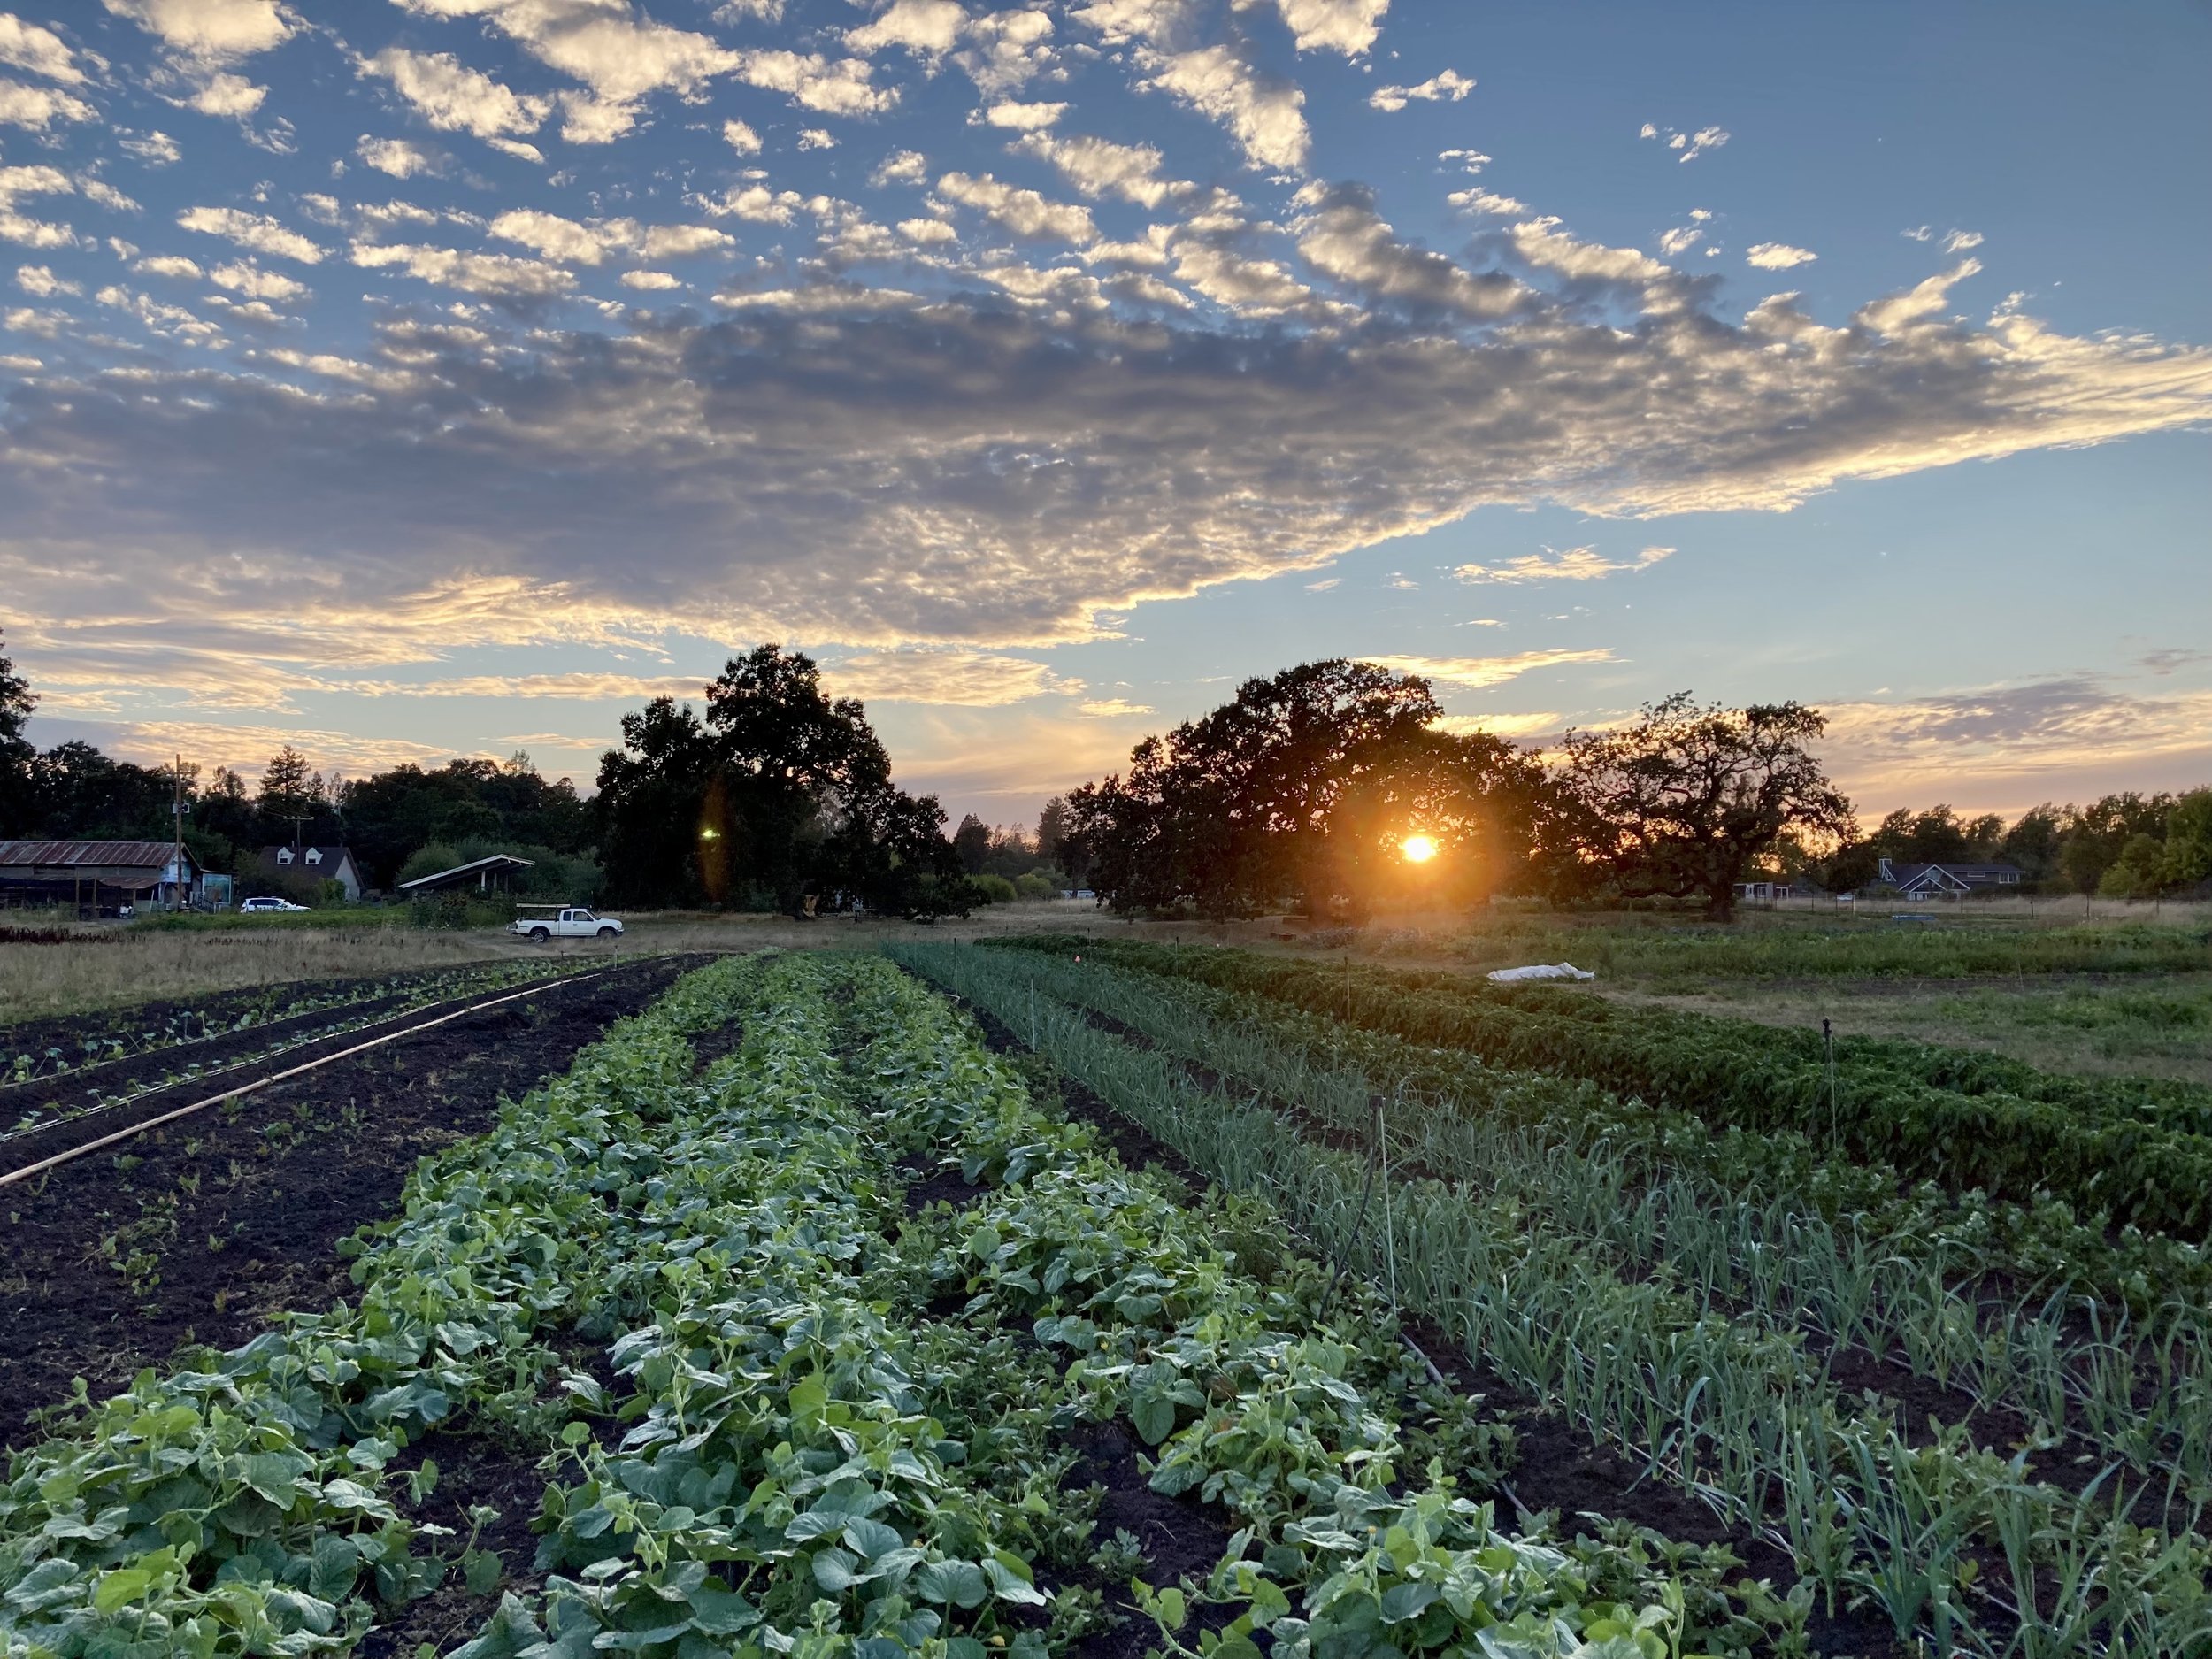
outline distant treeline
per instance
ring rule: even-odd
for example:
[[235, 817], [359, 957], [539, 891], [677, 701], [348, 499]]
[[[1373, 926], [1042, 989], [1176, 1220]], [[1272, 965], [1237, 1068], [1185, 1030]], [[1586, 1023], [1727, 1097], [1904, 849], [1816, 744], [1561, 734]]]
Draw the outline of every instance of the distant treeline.
[[2192, 890], [2212, 878], [2212, 789], [2177, 795], [2113, 795], [2085, 808], [2040, 806], [2010, 825], [1993, 816], [1962, 821], [1948, 807], [1893, 813], [1868, 835], [1812, 752], [1826, 725], [1819, 712], [1793, 703], [1729, 709], [1675, 694], [1617, 728], [1570, 733], [1548, 756], [1486, 733], [1450, 732], [1426, 680], [1367, 664], [1332, 659], [1245, 682], [1231, 703], [1137, 745], [1126, 771], [1076, 790], [1067, 801], [1071, 860], [1116, 910], [1227, 916], [1284, 906], [1348, 917], [1391, 902], [1456, 906], [1502, 893], [1590, 905], [1688, 898], [1724, 918], [1747, 881], [1801, 878], [1838, 893], [1875, 886], [1885, 856], [1900, 863], [2016, 863], [2026, 874], [2017, 891], [2092, 891], [2132, 898]]
[[[541, 776], [526, 753], [503, 763], [462, 758], [429, 769], [409, 764], [353, 780], [325, 775], [289, 745], [266, 762], [252, 788], [235, 768], [183, 765], [184, 840], [203, 868], [238, 875], [243, 894], [282, 889], [300, 878], [263, 864], [262, 849], [294, 843], [348, 846], [372, 890], [495, 851], [515, 853], [535, 865], [518, 884], [526, 895], [654, 906], [822, 909], [856, 902], [902, 912], [957, 910], [1040, 883], [1037, 848], [1014, 832], [987, 833], [970, 879], [965, 848], [956, 850], [934, 797], [911, 795], [890, 784], [888, 758], [856, 701], [826, 698], [810, 659], [769, 645], [732, 662], [705, 689], [705, 718], [664, 697], [622, 720], [623, 746], [603, 756], [595, 796]], [[22, 735], [36, 697], [0, 655], [0, 837], [168, 840], [177, 769], [119, 761], [81, 741], [38, 751]]]
[[1833, 891], [1873, 884], [1883, 856], [1896, 864], [2010, 863], [2024, 871], [2026, 891], [2047, 894], [2078, 893], [2136, 900], [2193, 891], [2212, 879], [2212, 787], [2180, 793], [2108, 795], [2084, 807], [2043, 803], [2008, 823], [1996, 813], [1962, 818], [1947, 805], [1893, 811], [1869, 835], [1822, 859], [1793, 846], [1777, 863], [1789, 873], [1808, 872]]
[[[1686, 897], [1724, 917], [1747, 879], [1803, 878], [1833, 892], [1874, 886], [1881, 863], [2015, 863], [2029, 892], [2090, 892], [2130, 898], [2197, 890], [2212, 881], [2212, 789], [2036, 808], [2009, 824], [1994, 814], [1962, 819], [1947, 806], [1893, 812], [1866, 833], [1810, 750], [1825, 728], [1820, 713], [1793, 703], [1729, 710], [1677, 693], [1617, 729], [1572, 733], [1548, 756], [1487, 733], [1450, 731], [1426, 680], [1338, 658], [1247, 681], [1229, 703], [1136, 747], [1128, 770], [1048, 802], [1034, 833], [966, 818], [950, 836], [938, 800], [902, 791], [859, 701], [828, 697], [809, 657], [764, 644], [703, 686], [701, 710], [664, 696], [621, 719], [621, 744], [603, 755], [593, 796], [541, 775], [527, 755], [326, 778], [289, 745], [267, 761], [252, 789], [234, 768], [184, 766], [185, 840], [204, 868], [238, 874], [247, 893], [280, 887], [259, 849], [291, 842], [348, 845], [372, 889], [498, 850], [532, 859], [526, 894], [641, 906], [816, 910], [849, 906], [923, 915], [1087, 885], [1118, 910], [1233, 915], [1285, 906], [1351, 915], [1386, 902], [1466, 904], [1501, 892], [1586, 905]], [[167, 839], [173, 772], [118, 760], [81, 741], [36, 751], [22, 735], [35, 697], [0, 655], [0, 837]]]

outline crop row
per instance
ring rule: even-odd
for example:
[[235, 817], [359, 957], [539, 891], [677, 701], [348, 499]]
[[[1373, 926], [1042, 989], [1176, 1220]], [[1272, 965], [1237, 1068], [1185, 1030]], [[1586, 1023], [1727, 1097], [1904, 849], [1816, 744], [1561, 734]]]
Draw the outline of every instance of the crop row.
[[[1064, 1494], [1070, 1426], [1125, 1416], [1149, 1445], [1151, 1484], [1223, 1504], [1239, 1528], [1204, 1584], [1129, 1589], [1177, 1653], [1256, 1659], [1256, 1630], [1286, 1655], [1455, 1653], [1657, 1659], [1690, 1640], [1732, 1654], [1802, 1613], [1758, 1588], [1720, 1590], [1728, 1566], [1625, 1533], [1566, 1545], [1507, 1535], [1431, 1461], [1429, 1479], [1400, 1480], [1408, 1452], [1448, 1443], [1397, 1421], [1406, 1365], [1386, 1340], [1348, 1341], [1313, 1317], [1318, 1274], [1293, 1263], [1264, 1286], [1165, 1194], [1094, 1151], [1090, 1133], [1051, 1117], [938, 1001], [883, 964], [803, 957], [717, 964], [584, 1054], [568, 1076], [503, 1110], [495, 1131], [423, 1164], [410, 1180], [403, 1214], [356, 1241], [358, 1305], [300, 1317], [235, 1352], [138, 1380], [58, 1438], [12, 1457], [0, 1499], [0, 1651], [10, 1657], [339, 1653], [454, 1566], [455, 1544], [404, 1517], [401, 1452], [436, 1426], [468, 1428], [548, 1453], [541, 1591], [508, 1597], [468, 1656], [788, 1655], [980, 1659], [993, 1647], [1041, 1654], [1106, 1615], [1082, 1586], [1084, 1500]], [[923, 1169], [951, 1160], [980, 1187], [965, 1212], [903, 1216], [899, 1154]], [[699, 1077], [687, 1036], [736, 1019], [744, 1046]], [[623, 1379], [614, 1390], [560, 1356], [578, 1339], [608, 1350]], [[496, 1579], [502, 1563], [461, 1555], [472, 1586]]]
[[448, 1420], [470, 1420], [543, 1439], [570, 1417], [564, 1368], [545, 1339], [603, 1284], [621, 1245], [603, 1201], [569, 1164], [584, 1146], [614, 1157], [650, 1130], [644, 1109], [690, 1075], [686, 1033], [725, 1018], [734, 987], [730, 969], [692, 974], [647, 1015], [623, 1023], [579, 1057], [570, 1073], [504, 1111], [495, 1131], [422, 1164], [408, 1183], [403, 1217], [355, 1247], [358, 1303], [293, 1319], [241, 1348], [166, 1374], [142, 1371], [127, 1392], [92, 1407], [68, 1434], [13, 1455], [0, 1498], [0, 1651], [9, 1655], [301, 1654], [350, 1648], [382, 1607], [426, 1593], [444, 1571], [437, 1533], [404, 1518], [384, 1472], [407, 1445]]
[[[560, 977], [600, 965], [585, 958], [553, 962], [518, 962], [480, 964], [302, 990], [287, 987], [259, 989], [245, 996], [218, 997], [203, 1008], [168, 1011], [157, 1025], [140, 1019], [86, 1020], [96, 1028], [69, 1042], [24, 1045], [19, 1031], [0, 1026], [0, 1102], [30, 1101], [41, 1087], [124, 1058], [165, 1050], [183, 1050], [180, 1070], [168, 1077], [119, 1092], [118, 1098], [192, 1077], [201, 1069], [189, 1050], [213, 1039], [326, 1014], [332, 1018], [308, 1030], [273, 1040], [257, 1058], [444, 1000]], [[59, 1116], [47, 1102], [20, 1107], [10, 1131], [19, 1131]]]
[[[1150, 1447], [1151, 1486], [1221, 1503], [1240, 1528], [1205, 1584], [1137, 1592], [1172, 1644], [1194, 1601], [1221, 1603], [1207, 1651], [1253, 1659], [1249, 1632], [1264, 1625], [1283, 1652], [1449, 1649], [1487, 1629], [1501, 1650], [1619, 1636], [1623, 1658], [1683, 1633], [1688, 1593], [1619, 1548], [1568, 1553], [1496, 1532], [1488, 1509], [1432, 1481], [1394, 1495], [1404, 1445], [1379, 1401], [1403, 1384], [1402, 1356], [1363, 1352], [1314, 1322], [1300, 1299], [1261, 1286], [1164, 1193], [1092, 1151], [1090, 1135], [1046, 1116], [935, 998], [874, 960], [831, 966], [811, 958], [789, 968], [776, 1030], [740, 1054], [736, 1110], [720, 1129], [762, 1159], [713, 1206], [685, 1216], [696, 1267], [663, 1277], [650, 1313], [615, 1345], [614, 1359], [634, 1386], [619, 1447], [582, 1448], [578, 1478], [548, 1499], [549, 1555], [561, 1570], [541, 1601], [505, 1616], [523, 1637], [588, 1631], [600, 1647], [680, 1645], [683, 1609], [709, 1587], [717, 1638], [828, 1649], [855, 1637], [872, 1656], [949, 1641], [956, 1655], [995, 1635], [1017, 1650], [1064, 1647], [1099, 1616], [1066, 1576], [1084, 1557], [1088, 1518], [1084, 1497], [1066, 1494], [1067, 1430], [1125, 1417]], [[950, 1159], [979, 1187], [957, 1215], [902, 1216], [886, 1164], [892, 1151], [926, 1171]], [[818, 982], [835, 976], [851, 1002], [845, 1030], [866, 1040], [841, 1061]], [[801, 1191], [804, 1204], [788, 1211], [758, 1195]]]
[[2202, 1241], [2212, 1229], [2212, 1110], [2189, 1086], [2142, 1081], [2056, 1079], [2010, 1063], [1893, 1041], [1847, 1040], [1831, 1079], [1817, 1033], [1609, 1003], [1596, 997], [1537, 987], [1508, 988], [1455, 977], [1260, 956], [1241, 951], [1068, 939], [1032, 942], [1271, 999], [1417, 1042], [1464, 1050], [1503, 1068], [1547, 1071], [1695, 1113], [1710, 1124], [1762, 1133], [1788, 1129], [1822, 1136], [1857, 1156], [1883, 1160], [1907, 1176], [2025, 1202], [2047, 1194], [2110, 1223]]
[[1585, 1084], [1446, 1060], [1396, 1040], [1345, 1029], [1261, 1000], [1054, 956], [1025, 956], [1023, 973], [1051, 996], [1110, 1016], [1180, 1056], [1252, 1083], [1323, 1122], [1365, 1133], [1371, 1095], [1392, 1094], [1397, 1140], [1437, 1173], [1514, 1191], [1550, 1225], [1614, 1254], [1632, 1278], [1663, 1273], [1703, 1310], [1720, 1309], [1784, 1333], [1803, 1327], [1824, 1339], [1820, 1346], [1882, 1356], [1960, 1397], [1958, 1406], [2018, 1413], [2039, 1444], [2078, 1435], [2139, 1476], [2177, 1477], [2193, 1510], [2212, 1500], [2212, 1319], [2177, 1300], [2135, 1318], [2125, 1307], [2036, 1283], [2046, 1263], [2004, 1250], [1985, 1211], [1929, 1189], [1908, 1196], [1887, 1172], [1835, 1169], [1773, 1138], [1711, 1137], [1695, 1119], [1652, 1125]]
[[[1476, 1179], [1382, 1179], [1381, 1226], [1355, 1240], [1365, 1160], [1256, 1090], [1223, 1094], [1167, 1052], [1134, 1047], [1042, 989], [1017, 953], [941, 948], [902, 950], [902, 957], [1003, 1018], [1111, 1102], [1230, 1185], [1264, 1192], [1315, 1236], [1354, 1251], [1499, 1372], [1746, 1520], [1772, 1526], [1830, 1596], [1859, 1596], [1884, 1609], [1902, 1639], [1925, 1635], [1941, 1650], [2044, 1655], [2083, 1652], [2179, 1653], [2212, 1638], [2203, 1540], [2158, 1534], [2029, 1478], [2020, 1459], [1976, 1450], [1961, 1430], [1915, 1447], [1870, 1401], [1854, 1407], [1831, 1387], [1794, 1333], [1703, 1305], [1664, 1274], [1626, 1272], [1587, 1236], [1560, 1226], [1502, 1168]], [[1228, 1064], [1235, 1049], [1218, 1032], [1210, 1064]], [[1425, 1156], [1449, 1150], [1448, 1137], [1417, 1140]]]
[[1502, 1067], [1463, 1048], [1437, 1047], [1253, 992], [1221, 988], [1198, 978], [1156, 972], [1161, 958], [1143, 949], [1028, 939], [1005, 941], [1031, 963], [1079, 956], [1089, 967], [1115, 964], [1219, 1020], [1263, 1031], [1320, 1065], [1363, 1071], [1382, 1088], [1416, 1099], [1463, 1102], [1501, 1125], [1538, 1127], [1567, 1148], [1646, 1169], [1676, 1168], [1759, 1202], [1772, 1202], [1892, 1241], [1919, 1260], [1915, 1240], [1939, 1243], [1965, 1280], [2001, 1279], [2022, 1302], [2032, 1296], [2133, 1311], [2142, 1341], [2157, 1342], [2176, 1324], [2203, 1335], [2212, 1325], [2212, 1248], [2158, 1234], [2116, 1233], [2082, 1220], [2062, 1202], [2046, 1196], [2022, 1202], [1918, 1181], [1880, 1158], [1854, 1157], [1833, 1145], [1823, 1125], [1753, 1130], [1632, 1094], [1623, 1095], [1575, 1075]]

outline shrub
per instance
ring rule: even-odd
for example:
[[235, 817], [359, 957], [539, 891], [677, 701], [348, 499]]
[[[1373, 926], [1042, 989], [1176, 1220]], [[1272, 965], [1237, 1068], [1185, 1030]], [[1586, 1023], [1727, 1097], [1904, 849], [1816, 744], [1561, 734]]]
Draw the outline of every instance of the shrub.
[[1001, 876], [986, 872], [972, 877], [970, 880], [981, 902], [992, 903], [1010, 903], [1017, 898], [1017, 889], [1014, 883]]

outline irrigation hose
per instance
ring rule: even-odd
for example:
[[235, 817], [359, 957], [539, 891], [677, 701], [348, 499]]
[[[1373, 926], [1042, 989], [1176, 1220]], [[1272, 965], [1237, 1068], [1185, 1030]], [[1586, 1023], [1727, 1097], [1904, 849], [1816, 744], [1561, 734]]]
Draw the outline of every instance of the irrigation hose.
[[293, 1066], [126, 1127], [50, 1156], [0, 1175], [0, 1188], [27, 1180], [96, 1151], [252, 1092], [380, 1046], [537, 993], [551, 985], [573, 985], [613, 971], [603, 968], [580, 974], [562, 976], [458, 1009], [441, 1016]]
[[[35, 1120], [0, 1133], [0, 1148], [46, 1133], [65, 1124], [75, 1124], [136, 1105], [148, 1095], [179, 1088], [193, 1081], [204, 1082], [271, 1062], [287, 1053], [337, 1039], [355, 1031], [370, 1030], [448, 1005], [459, 999], [443, 998], [349, 1022], [341, 1021], [333, 1028], [280, 1041], [262, 1051], [220, 1063], [195, 1076], [179, 1077], [55, 1118]], [[0, 1085], [0, 1096], [13, 1089], [29, 1090], [35, 1082], [73, 1082], [103, 1067], [124, 1063], [159, 1050], [149, 1050], [138, 1055], [127, 1055], [65, 1072]], [[611, 970], [601, 968], [572, 974], [566, 971], [544, 976], [534, 983], [541, 986], [588, 978]], [[617, 956], [610, 965], [619, 968], [626, 959]], [[342, 1007], [327, 1011], [342, 1014]]]

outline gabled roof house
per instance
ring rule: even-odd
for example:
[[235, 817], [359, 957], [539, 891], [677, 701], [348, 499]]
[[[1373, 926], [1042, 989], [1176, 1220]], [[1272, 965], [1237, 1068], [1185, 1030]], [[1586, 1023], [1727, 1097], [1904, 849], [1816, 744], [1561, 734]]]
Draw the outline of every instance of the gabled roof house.
[[284, 846], [262, 848], [257, 858], [262, 876], [281, 883], [338, 881], [348, 902], [358, 899], [365, 885], [348, 848], [338, 845]]
[[1907, 896], [1922, 897], [1952, 896], [2016, 888], [2027, 878], [2024, 869], [2008, 863], [1978, 864], [1959, 863], [1904, 863], [1883, 857], [1878, 864], [1878, 879]]

